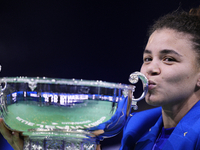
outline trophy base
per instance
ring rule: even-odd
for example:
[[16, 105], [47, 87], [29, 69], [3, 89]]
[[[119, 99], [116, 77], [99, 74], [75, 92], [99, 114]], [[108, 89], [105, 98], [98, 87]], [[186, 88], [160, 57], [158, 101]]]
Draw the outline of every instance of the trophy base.
[[96, 150], [96, 145], [95, 138], [81, 139], [83, 138], [72, 138], [49, 136], [45, 137], [29, 136], [31, 137], [26, 137], [24, 141], [24, 146], [23, 150]]

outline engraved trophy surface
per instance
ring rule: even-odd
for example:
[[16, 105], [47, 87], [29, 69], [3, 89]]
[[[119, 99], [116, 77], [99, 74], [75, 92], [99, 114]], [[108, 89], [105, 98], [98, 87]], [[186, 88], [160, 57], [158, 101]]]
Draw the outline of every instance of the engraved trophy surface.
[[[25, 137], [24, 150], [30, 150], [34, 149], [41, 150], [55, 149], [62, 150], [95, 150], [96, 148], [97, 136], [93, 134], [96, 127], [99, 127], [103, 124], [105, 124], [110, 121], [111, 123], [118, 122], [116, 127], [123, 128], [123, 123], [119, 123], [119, 117], [114, 118], [118, 112], [122, 116], [124, 116], [124, 111], [127, 113], [131, 106], [129, 102], [131, 97], [132, 104], [136, 109], [137, 101], [143, 99], [147, 91], [148, 86], [148, 82], [145, 76], [137, 71], [135, 73], [131, 74], [129, 80], [132, 83], [137, 83], [138, 78], [142, 80], [144, 89], [144, 91], [140, 98], [136, 99], [132, 95], [135, 89], [135, 86], [118, 83], [113, 83], [102, 81], [83, 80], [71, 79], [65, 79], [41, 78], [37, 77], [33, 78], [27, 77], [5, 77], [0, 79], [1, 83], [0, 89], [1, 91], [0, 108], [1, 112], [1, 116], [4, 120], [5, 125], [11, 130], [16, 131], [20, 131]], [[115, 135], [120, 131], [113, 128], [105, 131], [104, 133], [108, 138]], [[126, 121], [120, 116], [121, 122], [125, 122]], [[120, 109], [120, 107], [127, 108], [125, 109]], [[108, 128], [108, 125], [102, 129]]]

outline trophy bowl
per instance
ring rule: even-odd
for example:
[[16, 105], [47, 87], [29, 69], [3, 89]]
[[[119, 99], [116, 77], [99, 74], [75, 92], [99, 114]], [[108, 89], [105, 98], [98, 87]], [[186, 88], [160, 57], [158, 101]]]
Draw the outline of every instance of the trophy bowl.
[[[0, 108], [1, 112], [1, 116], [4, 120], [6, 127], [13, 131], [21, 132], [24, 137], [25, 135], [24, 150], [30, 150], [35, 149], [39, 150], [46, 149], [55, 149], [64, 150], [68, 149], [79, 150], [95, 150], [96, 148], [97, 137], [93, 133], [100, 125], [110, 121], [118, 109], [119, 103], [123, 104], [122, 114], [129, 112], [132, 99], [134, 99], [131, 94], [134, 92], [135, 86], [118, 83], [112, 83], [103, 81], [99, 81], [72, 79], [64, 79], [32, 77], [5, 77], [0, 79], [1, 83], [0, 89], [1, 91]], [[117, 134], [118, 131], [111, 133], [110, 137]], [[118, 124], [122, 129], [123, 125]], [[119, 122], [118, 116], [116, 121]], [[131, 98], [125, 98], [129, 96]]]

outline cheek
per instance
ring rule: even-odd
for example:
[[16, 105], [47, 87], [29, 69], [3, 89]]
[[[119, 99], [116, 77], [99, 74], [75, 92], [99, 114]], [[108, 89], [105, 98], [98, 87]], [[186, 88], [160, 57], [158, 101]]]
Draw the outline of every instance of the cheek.
[[142, 64], [140, 71], [141, 73], [145, 74], [145, 69], [143, 65]]
[[183, 72], [174, 71], [173, 74], [167, 74], [166, 73], [165, 78], [163, 78], [167, 83], [174, 86], [179, 89], [180, 88], [184, 88], [189, 87], [188, 85], [189, 83], [192, 87], [192, 84], [196, 84], [191, 82], [194, 82], [194, 78], [193, 76], [188, 74], [189, 73]]
[[184, 77], [182, 75], [178, 75], [174, 74], [175, 75], [166, 75], [166, 77], [163, 77], [163, 81], [164, 80], [169, 83], [173, 83], [176, 84], [180, 82], [181, 83], [182, 82]]

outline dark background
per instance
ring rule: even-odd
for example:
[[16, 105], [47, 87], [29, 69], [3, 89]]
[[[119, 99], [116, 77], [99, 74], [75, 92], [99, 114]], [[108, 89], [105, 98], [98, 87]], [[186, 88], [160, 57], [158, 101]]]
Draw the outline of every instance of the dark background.
[[[107, 0], [52, 0], [0, 0], [0, 63], [2, 66], [1, 77], [8, 76], [22, 76], [41, 77], [70, 78], [94, 80], [100, 80], [112, 82], [129, 83], [128, 78], [129, 74], [135, 71], [139, 71], [142, 63], [142, 56], [143, 50], [147, 41], [147, 29], [157, 18], [167, 13], [177, 10], [179, 6], [186, 11], [193, 7], [198, 7], [200, 4], [200, 0], [152, 0], [117, 0], [113, 1]], [[120, 143], [121, 135], [111, 140], [106, 140], [102, 144], [106, 147], [110, 145], [115, 145]], [[6, 142], [1, 138], [0, 150], [9, 149], [4, 146]], [[142, 101], [139, 106], [140, 110], [148, 108]], [[140, 90], [136, 91], [136, 95], [140, 94]]]

